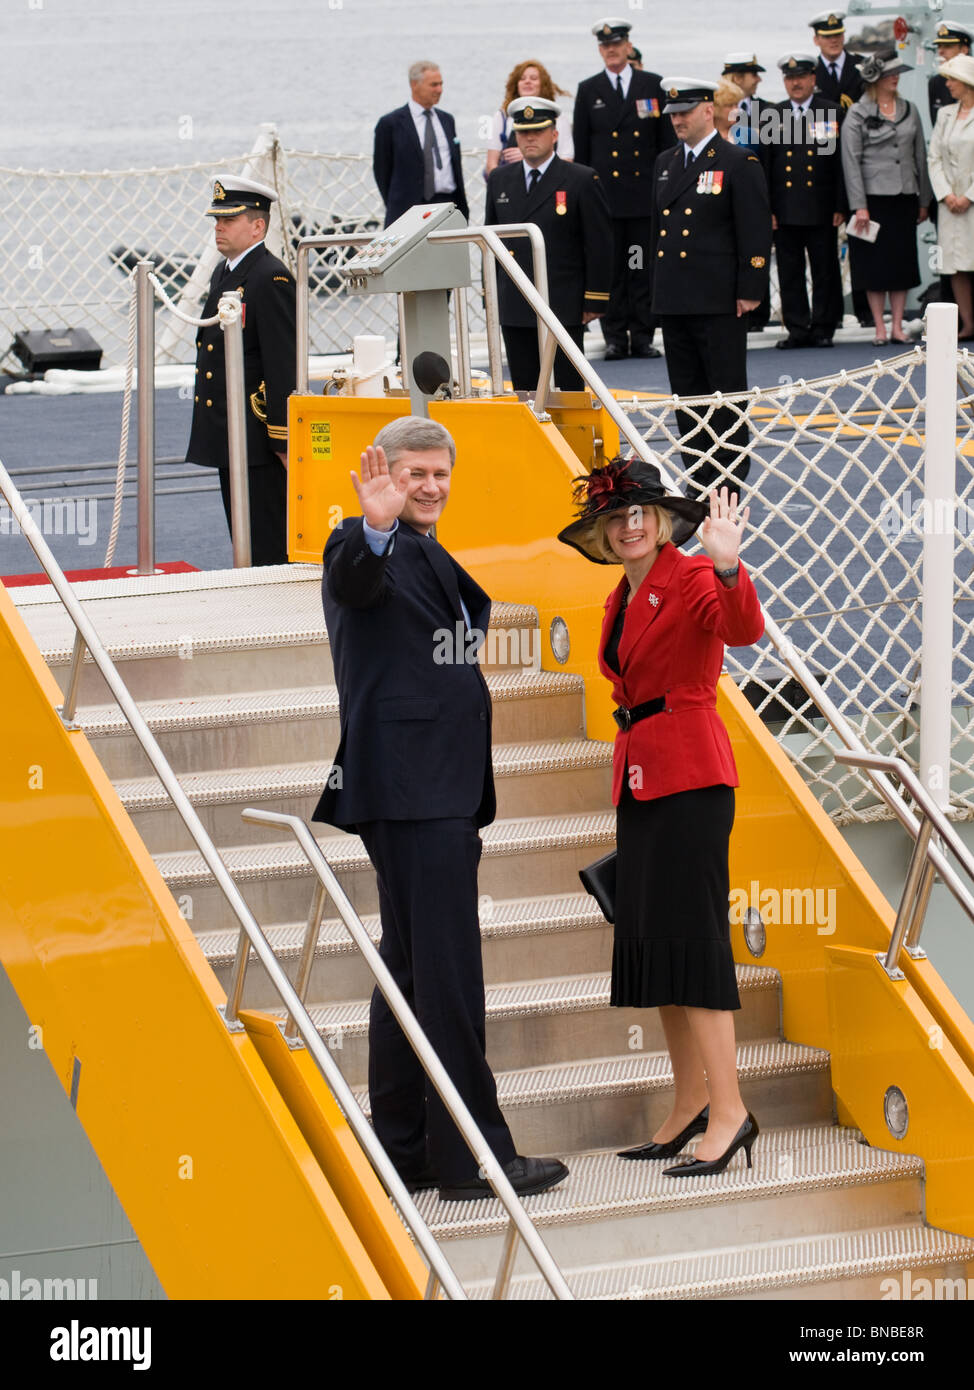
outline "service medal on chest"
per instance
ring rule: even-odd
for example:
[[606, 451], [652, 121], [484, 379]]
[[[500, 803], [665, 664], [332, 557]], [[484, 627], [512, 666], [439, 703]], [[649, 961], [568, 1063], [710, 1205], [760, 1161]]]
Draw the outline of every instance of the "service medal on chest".
[[721, 194], [724, 170], [707, 169], [699, 175], [696, 188], [697, 194]]
[[556, 205], [555, 210], [558, 215], [566, 215], [567, 211], [567, 192], [564, 190], [557, 190], [555, 193], [555, 201]]

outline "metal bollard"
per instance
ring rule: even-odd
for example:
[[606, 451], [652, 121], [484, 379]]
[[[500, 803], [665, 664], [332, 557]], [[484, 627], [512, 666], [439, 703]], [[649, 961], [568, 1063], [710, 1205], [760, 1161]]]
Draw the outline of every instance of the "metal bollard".
[[153, 575], [155, 571], [154, 492], [155, 443], [154, 302], [154, 293], [149, 278], [155, 267], [152, 261], [142, 260], [136, 266], [137, 364], [138, 468], [137, 501], [137, 575]]

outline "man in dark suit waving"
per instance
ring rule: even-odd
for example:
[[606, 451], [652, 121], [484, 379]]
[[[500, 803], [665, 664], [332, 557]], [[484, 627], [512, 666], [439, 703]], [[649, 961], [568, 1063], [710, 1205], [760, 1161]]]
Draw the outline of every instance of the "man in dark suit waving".
[[375, 128], [373, 164], [374, 176], [386, 207], [385, 227], [389, 225], [411, 207], [419, 203], [453, 202], [466, 218], [470, 216], [464, 190], [461, 156], [454, 120], [449, 113], [436, 109], [442, 95], [443, 79], [438, 66], [430, 61], [418, 61], [409, 70], [411, 97], [405, 105], [381, 117]]
[[[556, 153], [558, 105], [539, 96], [512, 100], [507, 109], [523, 161], [497, 166], [488, 179], [484, 224], [535, 222], [544, 236], [550, 306], [582, 350], [584, 324], [607, 312], [611, 271], [611, 220], [597, 173], [585, 166], [561, 160]], [[498, 277], [500, 319], [514, 390], [530, 390], [537, 383], [540, 365], [535, 313], [503, 272]], [[555, 358], [554, 379], [560, 390], [582, 390], [582, 377], [559, 348]], [[530, 248], [525, 238], [507, 243], [522, 269], [531, 276]]]
[[[568, 1170], [559, 1161], [519, 1157], [498, 1105], [495, 1082], [485, 1057], [485, 1004], [478, 911], [479, 828], [494, 820], [495, 802], [491, 760], [491, 701], [482, 673], [468, 655], [484, 637], [490, 613], [490, 598], [430, 534], [448, 499], [456, 446], [442, 425], [409, 416], [385, 426], [362, 456], [362, 480], [352, 477], [364, 515], [344, 520], [330, 535], [324, 554], [323, 603], [340, 699], [341, 735], [335, 762], [313, 818], [359, 834], [377, 872], [382, 930], [380, 953], [516, 1191], [539, 1192], [563, 1180]], [[369, 1084], [374, 1127], [397, 1169], [413, 1190], [437, 1185], [444, 1200], [466, 1200], [491, 1194], [479, 1168], [378, 990], [371, 1006]], [[467, 630], [449, 658], [443, 638]]]
[[669, 119], [663, 115], [659, 74], [631, 68], [628, 58], [630, 23], [620, 19], [605, 19], [592, 28], [605, 66], [600, 73], [581, 82], [577, 88], [573, 121], [575, 160], [599, 173], [613, 222], [613, 273], [608, 311], [602, 321], [606, 360], [634, 357], [659, 357], [659, 351], [651, 345], [656, 325], [651, 306], [652, 284], [649, 244], [652, 207], [654, 162], [660, 150], [674, 143], [675, 137]]

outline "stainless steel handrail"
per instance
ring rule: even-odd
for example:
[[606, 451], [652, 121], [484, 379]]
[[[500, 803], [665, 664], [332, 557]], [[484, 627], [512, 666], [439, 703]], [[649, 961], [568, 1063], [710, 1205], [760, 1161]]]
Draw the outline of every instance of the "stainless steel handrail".
[[[438, 1281], [451, 1299], [467, 1299], [467, 1294], [363, 1114], [317, 1032], [313, 1020], [291, 984], [169, 764], [32, 517], [4, 466], [0, 461], [0, 490], [101, 674], [117, 702], [262, 964], [284, 1005], [296, 1019], [298, 1032], [342, 1107], [352, 1129], [413, 1234]], [[78, 727], [65, 720], [65, 727]]]
[[368, 245], [374, 239], [375, 233], [330, 234], [319, 237], [301, 239], [297, 245], [295, 272], [296, 290], [296, 378], [295, 393], [307, 395], [309, 384], [309, 351], [310, 337], [309, 316], [310, 310], [309, 255], [311, 250], [331, 247]]
[[970, 881], [974, 884], [974, 858], [946, 816], [911, 768], [902, 758], [868, 752], [835, 753], [836, 761], [846, 765], [883, 770], [895, 774], [911, 794], [922, 813], [889, 947], [884, 959], [884, 967], [891, 978], [904, 978], [897, 964], [902, 948], [918, 959], [925, 955], [919, 943], [936, 869], [970, 920], [974, 923], [974, 897], [931, 840], [934, 829], [958, 860]]
[[[294, 815], [248, 808], [241, 813], [247, 823], [286, 827], [295, 837], [318, 880], [330, 896], [404, 1034], [493, 1190], [508, 1212], [513, 1229], [505, 1240], [496, 1289], [505, 1287], [512, 1266], [515, 1235], [520, 1236], [556, 1299], [573, 1300], [573, 1294], [446, 1070], [426, 1036], [399, 987], [372, 942], [362, 922], [306, 823]], [[317, 926], [309, 934], [316, 943]], [[317, 910], [313, 905], [309, 925]]]

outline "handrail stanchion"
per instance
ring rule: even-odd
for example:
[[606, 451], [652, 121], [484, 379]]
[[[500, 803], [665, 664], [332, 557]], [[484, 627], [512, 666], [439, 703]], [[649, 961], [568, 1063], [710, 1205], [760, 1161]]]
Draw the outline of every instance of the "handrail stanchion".
[[525, 1211], [510, 1182], [437, 1054], [433, 1049], [403, 994], [375, 946], [307, 824], [294, 815], [246, 808], [241, 816], [248, 823], [287, 827], [297, 840], [314, 872], [325, 887], [349, 933], [362, 955], [395, 1019], [497, 1197], [505, 1207], [545, 1281], [558, 1299], [572, 1300], [573, 1295], [540, 1235]]
[[76, 630], [74, 640], [71, 664], [63, 702], [58, 711], [65, 726], [74, 729], [79, 727], [74, 718], [86, 644], [80, 632]]
[[506, 1228], [503, 1245], [492, 1294], [492, 1300], [500, 1301], [505, 1298], [513, 1270], [519, 1235], [513, 1221], [509, 1221]]
[[545, 411], [553, 370], [555, 356], [558, 345], [554, 333], [546, 331], [544, 341], [544, 347], [540, 357], [539, 378], [535, 394], [535, 412], [540, 413]]
[[138, 474], [137, 499], [137, 572], [139, 576], [155, 574], [155, 567], [155, 350], [154, 295], [149, 276], [155, 271], [154, 262], [140, 259], [136, 267]]
[[252, 563], [244, 371], [242, 313], [241, 300], [235, 292], [221, 295], [218, 308], [225, 341], [226, 388], [233, 564], [235, 568], [249, 567]]
[[491, 391], [494, 396], [504, 394], [504, 384], [502, 342], [499, 319], [496, 265], [493, 251], [486, 245], [481, 245], [485, 317], [489, 370], [491, 381]]
[[898, 964], [899, 956], [908, 928], [914, 924], [918, 893], [924, 866], [927, 862], [927, 850], [932, 830], [932, 821], [924, 814], [921, 818], [920, 831], [913, 848], [897, 914], [884, 962], [884, 968], [891, 979], [903, 979], [904, 975]]
[[424, 1294], [424, 1301], [437, 1301], [439, 1296], [440, 1284], [438, 1279], [431, 1268], [428, 1278], [426, 1288]]
[[[324, 885], [318, 882], [312, 897], [312, 904], [309, 912], [302, 952], [294, 982], [296, 992], [303, 1005], [305, 1003], [313, 966], [322, 914], [324, 909], [326, 894]], [[297, 1035], [296, 1019], [289, 1013], [284, 1030], [284, 1037], [290, 1039]]]
[[458, 375], [458, 384], [461, 397], [470, 398], [472, 391], [469, 334], [469, 327], [467, 315], [467, 306], [466, 287], [458, 287], [453, 291]]
[[309, 284], [309, 265], [310, 247], [304, 240], [298, 243], [296, 266], [296, 355], [295, 390], [297, 394], [307, 394], [309, 382], [310, 293]]

